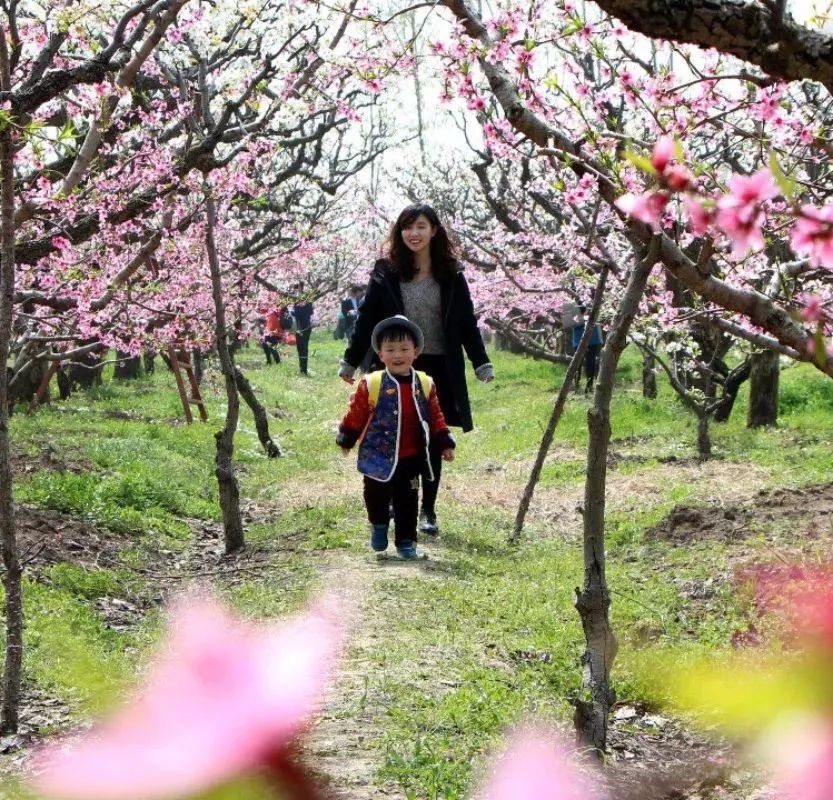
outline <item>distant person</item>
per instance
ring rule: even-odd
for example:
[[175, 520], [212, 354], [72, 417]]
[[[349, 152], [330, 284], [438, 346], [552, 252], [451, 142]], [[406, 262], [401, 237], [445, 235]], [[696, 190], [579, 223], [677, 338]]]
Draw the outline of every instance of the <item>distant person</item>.
[[[307, 301], [301, 300], [292, 306], [292, 315], [295, 321], [295, 335], [299, 366], [299, 370], [302, 375], [308, 375], [308, 360], [309, 344], [312, 328], [313, 304]], [[303, 289], [302, 285], [299, 289], [299, 296]]]
[[[600, 326], [595, 323], [583, 362], [586, 379], [585, 394], [589, 394], [593, 390], [593, 385], [599, 369], [599, 354], [603, 345], [603, 338]], [[588, 317], [586, 306], [582, 305], [578, 309], [578, 313], [574, 319], [574, 326], [572, 330], [572, 343], [574, 352], [578, 346], [584, 333]], [[580, 378], [577, 374], [576, 389], [578, 391]]]
[[261, 344], [266, 357], [267, 366], [273, 363], [278, 364], [282, 361], [278, 347], [283, 338], [284, 332], [281, 319], [281, 313], [279, 309], [273, 307], [266, 312], [264, 323], [264, 330]]
[[[433, 208], [423, 203], [405, 207], [392, 227], [387, 244], [387, 257], [376, 261], [354, 331], [340, 365], [339, 376], [349, 383], [353, 383], [355, 373], [370, 349], [372, 329], [382, 320], [401, 313], [419, 326], [424, 335], [425, 345], [413, 366], [433, 377], [444, 416], [448, 424], [469, 431], [473, 426], [465, 374], [464, 350], [472, 364], [478, 379], [487, 383], [495, 377], [479, 331], [468, 286], [445, 230]], [[441, 452], [435, 448], [430, 453], [430, 470], [423, 473], [420, 531], [432, 535], [439, 533], [435, 505], [440, 482], [442, 465]]]
[[352, 337], [358, 316], [364, 293], [364, 287], [357, 285], [351, 287], [349, 296], [340, 302], [340, 309], [343, 320], [343, 325], [344, 333], [348, 340]]
[[419, 475], [426, 469], [431, 476], [430, 451], [440, 452], [442, 460], [453, 461], [455, 443], [446, 424], [433, 380], [425, 373], [412, 369], [422, 350], [424, 340], [420, 328], [401, 315], [380, 321], [371, 332], [371, 343], [385, 369], [366, 374], [359, 383], [346, 415], [339, 426], [336, 442], [346, 454], [361, 438], [358, 454], [358, 469], [364, 476], [364, 499], [371, 530], [370, 545], [379, 554], [387, 549], [391, 506], [394, 520], [394, 542], [397, 553], [403, 559], [416, 559]]

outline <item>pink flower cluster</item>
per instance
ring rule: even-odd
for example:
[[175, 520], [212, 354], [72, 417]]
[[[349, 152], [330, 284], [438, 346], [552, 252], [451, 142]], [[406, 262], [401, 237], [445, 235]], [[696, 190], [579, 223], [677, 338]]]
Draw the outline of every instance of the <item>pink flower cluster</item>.
[[801, 206], [791, 233], [791, 244], [796, 254], [806, 257], [815, 265], [821, 267], [833, 268], [833, 205], [829, 204], [819, 208], [806, 204]]
[[659, 230], [662, 215], [671, 198], [673, 192], [684, 191], [693, 185], [693, 178], [689, 170], [676, 161], [676, 143], [672, 137], [664, 136], [659, 139], [654, 146], [650, 161], [659, 189], [639, 195], [625, 194], [616, 201], [616, 205], [625, 213]]
[[603, 800], [604, 794], [596, 788], [599, 782], [597, 777], [593, 784], [579, 772], [558, 735], [539, 729], [529, 729], [514, 735], [505, 753], [497, 762], [490, 780], [478, 796], [478, 800]]
[[195, 794], [237, 776], [268, 769], [286, 761], [284, 754], [307, 723], [326, 686], [340, 639], [333, 614], [322, 606], [281, 625], [256, 625], [234, 618], [214, 600], [191, 598], [180, 602], [173, 613], [164, 654], [153, 664], [143, 687], [133, 702], [109, 721], [78, 738], [47, 749], [42, 756], [36, 787], [49, 798], [75, 798], [82, 800], [149, 800]]

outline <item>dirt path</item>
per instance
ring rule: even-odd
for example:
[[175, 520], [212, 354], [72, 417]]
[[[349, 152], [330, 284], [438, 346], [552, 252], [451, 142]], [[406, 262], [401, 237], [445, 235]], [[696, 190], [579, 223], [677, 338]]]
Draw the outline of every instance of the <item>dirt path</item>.
[[377, 598], [377, 586], [380, 580], [410, 581], [431, 579], [435, 566], [443, 560], [441, 543], [420, 542], [420, 549], [430, 557], [426, 561], [400, 562], [392, 558], [377, 560], [369, 550], [361, 554], [339, 551], [322, 571], [320, 578], [323, 586], [335, 588], [347, 609], [345, 623], [349, 629], [349, 641], [336, 680], [327, 697], [325, 705], [312, 728], [305, 737], [303, 749], [305, 759], [320, 775], [327, 787], [329, 800], [374, 800], [378, 798], [404, 797], [396, 784], [380, 785], [376, 775], [381, 765], [380, 750], [376, 745], [381, 732], [376, 717], [385, 711], [379, 698], [369, 696], [367, 677], [372, 669], [379, 669], [376, 655], [385, 645], [385, 614], [374, 613], [373, 603]]

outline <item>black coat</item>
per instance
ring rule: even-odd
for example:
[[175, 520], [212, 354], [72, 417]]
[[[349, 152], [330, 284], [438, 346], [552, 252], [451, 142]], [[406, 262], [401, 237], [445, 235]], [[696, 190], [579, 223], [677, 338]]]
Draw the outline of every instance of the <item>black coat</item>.
[[[465, 374], [464, 350], [475, 369], [489, 362], [474, 312], [468, 285], [462, 272], [458, 271], [452, 279], [441, 283], [441, 306], [448, 379], [459, 420], [449, 420], [450, 424], [459, 423], [465, 432], [473, 428]], [[375, 264], [354, 331], [344, 355], [344, 361], [357, 368], [362, 362], [371, 346], [371, 333], [378, 322], [392, 316], [405, 313], [401, 293], [399, 276], [389, 270], [388, 261], [380, 260]], [[448, 398], [442, 398], [444, 408], [448, 402]]]

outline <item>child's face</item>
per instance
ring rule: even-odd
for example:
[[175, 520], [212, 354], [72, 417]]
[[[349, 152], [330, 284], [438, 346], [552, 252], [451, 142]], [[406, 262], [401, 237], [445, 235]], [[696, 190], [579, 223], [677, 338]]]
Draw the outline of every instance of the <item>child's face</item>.
[[409, 337], [396, 341], [386, 340], [381, 343], [379, 354], [379, 358], [388, 370], [395, 375], [405, 375], [409, 374], [413, 363], [420, 351]]

